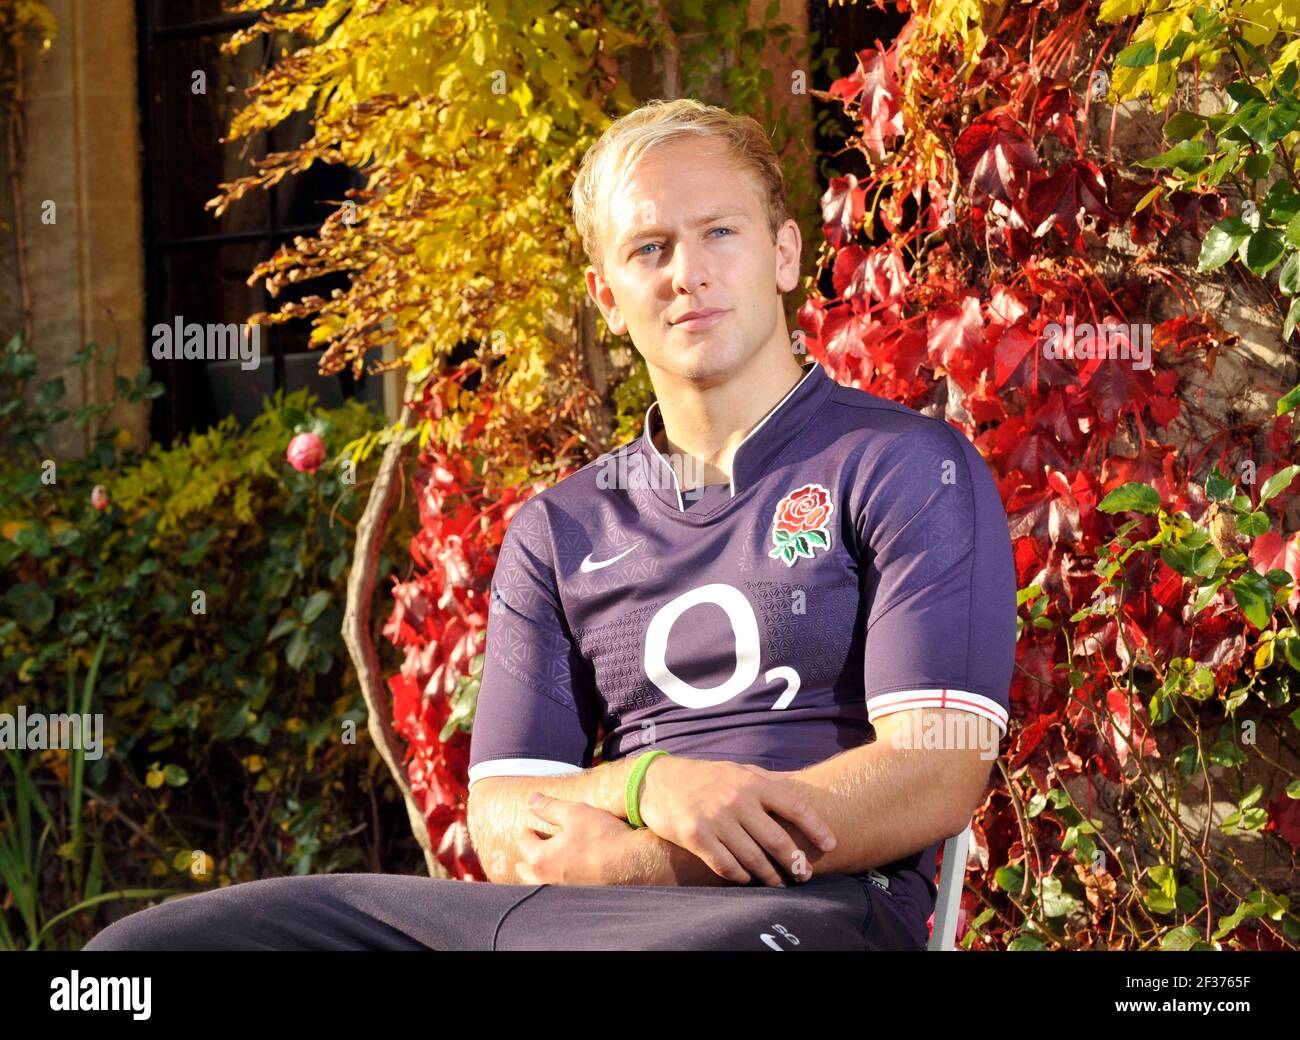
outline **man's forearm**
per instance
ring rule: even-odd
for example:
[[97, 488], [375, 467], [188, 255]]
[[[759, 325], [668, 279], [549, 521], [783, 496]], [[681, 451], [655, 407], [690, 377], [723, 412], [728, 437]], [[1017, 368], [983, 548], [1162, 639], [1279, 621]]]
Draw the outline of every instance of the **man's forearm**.
[[646, 829], [639, 829], [633, 832], [628, 847], [631, 851], [625, 855], [622, 868], [614, 874], [611, 884], [622, 885], [654, 885], [677, 886], [727, 885], [734, 884], [719, 876], [703, 861], [690, 852]]
[[814, 873], [858, 873], [891, 862], [928, 847], [961, 830], [989, 774], [989, 762], [978, 759], [978, 753], [936, 749], [898, 750], [886, 739], [879, 739], [786, 775], [827, 822], [838, 842], [829, 853], [820, 849], [785, 820], [777, 819], [803, 852]]
[[[559, 829], [536, 816], [526, 803], [533, 790], [567, 801], [581, 801], [626, 820], [625, 787], [636, 756], [629, 756], [575, 773], [556, 776], [486, 778], [472, 786], [467, 815], [472, 842], [487, 876], [495, 883], [523, 883], [514, 869], [520, 858], [516, 839], [526, 827], [550, 835]], [[613, 884], [636, 885], [687, 885], [730, 884], [695, 855], [647, 830], [634, 831], [635, 839], [623, 845], [622, 860], [612, 866]]]

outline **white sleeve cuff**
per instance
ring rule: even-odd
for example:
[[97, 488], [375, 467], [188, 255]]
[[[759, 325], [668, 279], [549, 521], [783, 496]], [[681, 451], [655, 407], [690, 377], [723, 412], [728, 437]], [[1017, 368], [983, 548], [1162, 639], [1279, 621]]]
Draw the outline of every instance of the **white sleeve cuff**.
[[999, 727], [999, 736], [1005, 735], [1008, 723], [1008, 711], [1001, 704], [985, 696], [957, 689], [931, 689], [902, 690], [878, 695], [867, 701], [868, 721], [874, 724], [877, 719], [891, 713], [919, 708], [945, 708], [967, 711], [988, 718]]
[[581, 767], [565, 762], [555, 760], [524, 758], [506, 758], [479, 762], [468, 770], [468, 786], [472, 787], [476, 780], [489, 776], [550, 776], [563, 775], [581, 772]]

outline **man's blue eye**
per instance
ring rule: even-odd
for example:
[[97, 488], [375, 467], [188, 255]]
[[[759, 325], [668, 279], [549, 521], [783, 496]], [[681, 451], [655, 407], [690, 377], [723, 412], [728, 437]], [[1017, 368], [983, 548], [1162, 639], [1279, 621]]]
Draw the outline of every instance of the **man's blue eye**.
[[[649, 243], [637, 248], [632, 255], [637, 257], [649, 255], [643, 251], [651, 247], [662, 245], [659, 243]], [[731, 234], [735, 234], [735, 229], [728, 227], [717, 227], [710, 230], [709, 235], [716, 231], [725, 231]]]

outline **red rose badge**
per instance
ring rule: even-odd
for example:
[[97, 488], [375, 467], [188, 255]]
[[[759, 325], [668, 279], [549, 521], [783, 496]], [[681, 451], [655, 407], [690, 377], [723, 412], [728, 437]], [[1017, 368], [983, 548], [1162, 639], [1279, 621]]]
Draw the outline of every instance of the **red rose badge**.
[[775, 546], [768, 556], [781, 559], [790, 567], [799, 557], [812, 558], [815, 550], [830, 548], [830, 519], [834, 508], [827, 489], [820, 484], [810, 483], [788, 494], [778, 505], [774, 513], [772, 538]]

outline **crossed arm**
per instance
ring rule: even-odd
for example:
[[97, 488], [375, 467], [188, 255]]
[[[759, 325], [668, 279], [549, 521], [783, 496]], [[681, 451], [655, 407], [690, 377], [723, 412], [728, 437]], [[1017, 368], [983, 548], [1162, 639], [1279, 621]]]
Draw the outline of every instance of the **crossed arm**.
[[[802, 858], [813, 874], [861, 872], [926, 848], [964, 828], [982, 798], [992, 762], [980, 748], [997, 748], [995, 725], [979, 716], [979, 738], [971, 748], [913, 748], [895, 739], [904, 726], [918, 732], [930, 714], [938, 715], [938, 733], [964, 731], [964, 726], [949, 727], [943, 716], [958, 715], [962, 724], [970, 715], [950, 709], [917, 709], [886, 715], [875, 723], [876, 740], [805, 768], [784, 774], [740, 766], [782, 785], [813, 814], [798, 816], [817, 834], [822, 820], [836, 840], [833, 849], [818, 847], [796, 821], [773, 817], [790, 838], [781, 865], [791, 877], [797, 876], [795, 860]], [[468, 807], [470, 834], [488, 878], [497, 883], [597, 883], [621, 885], [691, 885], [743, 883], [743, 879], [724, 877], [694, 853], [648, 829], [632, 830], [626, 823], [624, 791], [636, 754], [577, 773], [550, 777], [488, 777], [474, 783]], [[651, 797], [656, 771], [668, 759], [658, 758], [646, 772], [641, 804]], [[680, 778], [692, 760], [679, 758], [672, 767]], [[547, 796], [536, 810], [527, 805], [533, 791]], [[673, 829], [691, 831], [690, 821], [674, 818]], [[767, 864], [768, 883], [777, 873]]]

